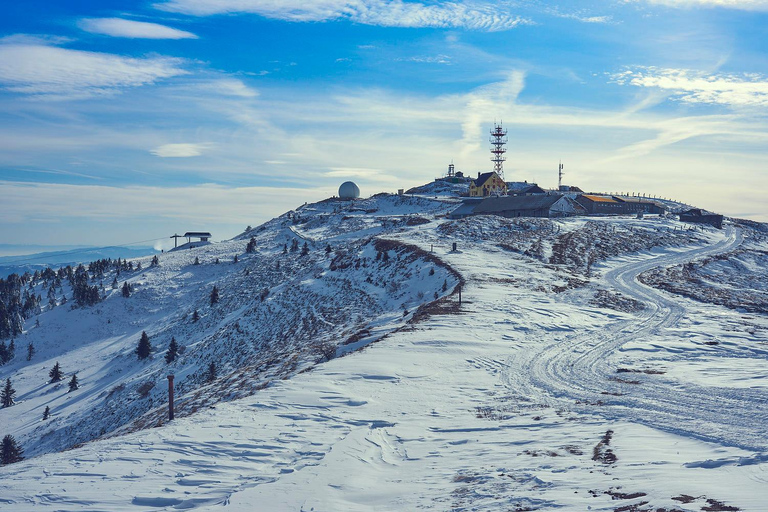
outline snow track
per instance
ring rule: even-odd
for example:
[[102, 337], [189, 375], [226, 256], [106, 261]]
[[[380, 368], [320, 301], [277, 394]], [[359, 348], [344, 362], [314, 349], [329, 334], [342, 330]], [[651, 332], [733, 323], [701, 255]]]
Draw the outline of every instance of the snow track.
[[728, 445], [761, 451], [768, 449], [768, 402], [765, 392], [758, 389], [742, 389], [711, 387], [670, 381], [643, 373], [617, 373], [616, 357], [627, 343], [642, 341], [651, 344], [655, 338], [664, 335], [689, 313], [683, 301], [637, 282], [637, 275], [654, 267], [679, 264], [701, 257], [731, 251], [743, 242], [741, 230], [729, 228], [723, 240], [713, 245], [676, 254], [667, 254], [648, 260], [631, 262], [605, 273], [605, 280], [617, 291], [644, 303], [647, 308], [637, 319], [617, 321], [600, 330], [579, 331], [575, 334], [547, 344], [542, 350], [532, 353], [520, 352], [508, 360], [503, 379], [510, 388], [525, 391], [531, 398], [556, 407], [595, 412], [596, 408], [605, 417], [626, 419], [671, 432]]

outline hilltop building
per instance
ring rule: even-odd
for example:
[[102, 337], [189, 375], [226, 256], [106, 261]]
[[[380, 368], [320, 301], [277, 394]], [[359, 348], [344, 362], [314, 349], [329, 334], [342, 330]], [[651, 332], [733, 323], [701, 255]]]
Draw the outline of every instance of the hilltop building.
[[470, 183], [469, 190], [470, 197], [482, 197], [497, 196], [506, 194], [506, 184], [496, 172], [480, 173], [478, 171], [478, 177]]

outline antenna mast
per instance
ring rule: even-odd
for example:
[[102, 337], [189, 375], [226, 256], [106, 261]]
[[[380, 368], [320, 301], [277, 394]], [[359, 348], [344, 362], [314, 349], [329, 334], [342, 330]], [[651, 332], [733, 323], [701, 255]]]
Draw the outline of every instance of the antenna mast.
[[562, 185], [563, 167], [564, 167], [561, 161], [559, 161], [559, 175], [558, 186], [558, 190], [560, 190], [562, 189]]
[[499, 177], [504, 181], [503, 166], [503, 162], [507, 159], [503, 156], [506, 151], [504, 146], [507, 142], [507, 130], [503, 129], [501, 123], [497, 124], [494, 121], [494, 128], [490, 131], [491, 136], [490, 139], [492, 156], [491, 160], [494, 164], [494, 170]]

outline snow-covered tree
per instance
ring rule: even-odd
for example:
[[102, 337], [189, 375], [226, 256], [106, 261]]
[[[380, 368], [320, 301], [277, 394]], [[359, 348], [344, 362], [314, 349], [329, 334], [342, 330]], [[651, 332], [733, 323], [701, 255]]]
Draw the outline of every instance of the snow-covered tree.
[[44, 422], [46, 419], [47, 421], [50, 416], [50, 408], [51, 407], [47, 406], [46, 407], [43, 414], [43, 418]]
[[6, 383], [4, 387], [0, 393], [0, 407], [5, 408], [9, 407], [15, 404], [14, 399], [16, 391], [12, 386], [10, 378], [7, 378]]
[[169, 364], [175, 360], [178, 354], [178, 344], [173, 336], [172, 338], [167, 351], [165, 355], [165, 361]]
[[246, 247], [246, 253], [250, 254], [255, 253], [256, 249], [256, 242], [254, 237], [251, 237]]
[[2, 446], [0, 449], [0, 465], [6, 465], [18, 462], [24, 459], [21, 448], [18, 445], [12, 435], [8, 434], [2, 439]]
[[140, 339], [135, 352], [140, 360], [148, 358], [151, 352], [151, 346], [149, 338], [145, 331], [142, 331]]
[[130, 297], [131, 293], [131, 287], [127, 281], [123, 284], [122, 291], [122, 296], [126, 298]]
[[58, 361], [57, 361], [49, 373], [50, 381], [48, 382], [52, 383], [59, 382], [62, 378], [62, 374], [60, 366]]
[[205, 377], [207, 382], [211, 382], [215, 380], [217, 376], [218, 370], [216, 365], [213, 361], [209, 363], [207, 371]]
[[213, 305], [219, 302], [219, 292], [218, 287], [214, 285], [210, 295], [210, 304]]
[[33, 344], [31, 342], [28, 344], [27, 351], [27, 356], [26, 360], [30, 362], [35, 353], [35, 349]]
[[77, 377], [77, 373], [74, 373], [68, 385], [69, 385], [69, 392], [71, 392], [78, 389], [79, 385]]

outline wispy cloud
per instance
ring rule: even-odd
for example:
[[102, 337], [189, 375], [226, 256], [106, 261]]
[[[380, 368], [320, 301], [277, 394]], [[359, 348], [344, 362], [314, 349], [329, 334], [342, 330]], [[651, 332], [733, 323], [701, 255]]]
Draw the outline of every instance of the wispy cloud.
[[641, 0], [653, 4], [663, 5], [676, 8], [707, 7], [716, 7], [745, 10], [758, 11], [768, 11], [768, 0]]
[[445, 2], [435, 3], [407, 2], [400, 0], [318, 0], [311, 2], [300, 0], [170, 0], [154, 5], [159, 9], [199, 16], [232, 13], [253, 13], [269, 18], [295, 22], [314, 22], [346, 19], [361, 24], [391, 27], [423, 27], [460, 28], [483, 31], [498, 31], [511, 29], [531, 21], [511, 12], [508, 8], [494, 3], [481, 3]]
[[443, 54], [432, 56], [421, 56], [403, 57], [399, 57], [394, 60], [404, 62], [429, 63], [446, 64], [451, 64], [451, 57]]
[[735, 107], [768, 107], [768, 77], [757, 74], [711, 74], [692, 70], [649, 67], [634, 67], [611, 76], [612, 81], [621, 85], [630, 85], [638, 87], [658, 89], [666, 92], [679, 101], [690, 103], [719, 104]]
[[173, 143], [159, 146], [149, 151], [154, 155], [163, 158], [181, 158], [201, 156], [206, 149], [210, 147], [210, 144], [204, 143]]
[[0, 44], [0, 87], [10, 91], [47, 99], [76, 99], [115, 94], [126, 88], [152, 84], [163, 79], [185, 74], [182, 59], [163, 57], [133, 58], [112, 54], [83, 51], [38, 44]]
[[196, 34], [155, 23], [137, 21], [120, 18], [84, 18], [78, 21], [78, 26], [83, 30], [91, 33], [111, 36], [114, 37], [154, 39], [197, 39]]

